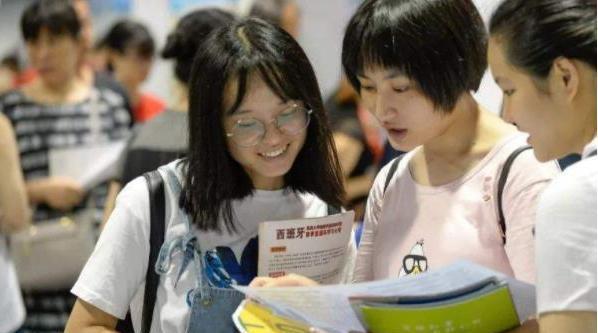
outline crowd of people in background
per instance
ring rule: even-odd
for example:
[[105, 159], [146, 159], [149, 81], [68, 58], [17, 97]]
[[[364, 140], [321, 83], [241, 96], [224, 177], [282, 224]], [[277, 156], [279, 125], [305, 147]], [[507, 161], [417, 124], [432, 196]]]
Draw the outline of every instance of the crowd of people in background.
[[[200, 8], [181, 16], [163, 43], [155, 40], [146, 24], [127, 18], [118, 19], [95, 41], [89, 2], [85, 0], [35, 0], [22, 12], [19, 29], [28, 60], [11, 53], [0, 59], [0, 255], [0, 333], [84, 332], [95, 328], [110, 332], [233, 332], [232, 314], [245, 296], [230, 287], [236, 284], [263, 287], [316, 285], [315, 281], [295, 274], [277, 278], [257, 277], [257, 232], [260, 221], [328, 216], [345, 210], [355, 210], [355, 228], [345, 254], [340, 283], [353, 283], [412, 275], [466, 259], [536, 286], [538, 313], [512, 332], [596, 332], [596, 193], [598, 162], [596, 155], [596, 0], [501, 0], [486, 26], [472, 0], [364, 0], [345, 28], [342, 50], [343, 73], [333, 94], [322, 97], [313, 67], [297, 40], [302, 22], [309, 22], [293, 0], [241, 0], [237, 8]], [[43, 258], [59, 272], [46, 277], [22, 253], [48, 230], [74, 230], [90, 246], [70, 249], [86, 259], [72, 267], [70, 258]], [[167, 102], [143, 90], [157, 56], [172, 62], [173, 89]], [[165, 229], [162, 243], [153, 243], [150, 213], [151, 177], [159, 177], [165, 196]], [[488, 68], [503, 93], [500, 115], [495, 115], [472, 96]], [[63, 163], [98, 168], [109, 155], [111, 159], [101, 179], [85, 183], [73, 175], [57, 172]], [[158, 280], [148, 316], [147, 287], [150, 277]], [[68, 156], [85, 157], [86, 161], [68, 160]], [[69, 224], [91, 228], [67, 228]]]

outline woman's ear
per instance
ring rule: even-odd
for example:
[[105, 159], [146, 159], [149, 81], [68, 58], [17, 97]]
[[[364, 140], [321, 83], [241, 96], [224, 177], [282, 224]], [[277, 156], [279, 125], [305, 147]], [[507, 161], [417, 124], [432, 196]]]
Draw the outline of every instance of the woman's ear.
[[549, 76], [550, 76], [550, 90], [551, 92], [563, 97], [567, 101], [571, 103], [578, 93], [580, 81], [580, 74], [575, 63], [569, 59], [564, 57], [560, 57], [554, 60]]

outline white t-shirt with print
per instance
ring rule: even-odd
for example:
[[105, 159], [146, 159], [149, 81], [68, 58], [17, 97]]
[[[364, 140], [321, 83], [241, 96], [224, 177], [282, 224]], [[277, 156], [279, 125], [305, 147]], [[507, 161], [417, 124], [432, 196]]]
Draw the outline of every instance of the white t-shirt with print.
[[355, 267], [354, 281], [358, 282], [399, 277], [446, 266], [460, 259], [468, 260], [524, 281], [534, 283], [535, 277], [533, 227], [535, 220], [536, 203], [540, 193], [559, 172], [556, 162], [539, 163], [531, 150], [524, 151], [513, 161], [504, 190], [502, 206], [506, 227], [506, 246], [503, 242], [498, 221], [498, 209], [497, 205], [498, 179], [507, 158], [518, 148], [527, 145], [525, 135], [517, 134], [502, 140], [475, 166], [461, 178], [441, 186], [426, 186], [416, 183], [407, 166], [414, 152], [407, 153], [402, 159], [385, 192], [384, 187], [391, 162], [380, 171], [376, 178], [368, 199], [362, 236]]
[[[131, 303], [131, 314], [134, 327], [137, 331], [140, 326], [144, 286], [149, 254], [149, 239], [150, 225], [148, 189], [144, 178], [140, 177], [127, 184], [118, 197], [115, 208], [100, 237], [95, 249], [72, 290], [73, 294], [107, 313], [119, 318], [124, 318]], [[231, 248], [239, 262], [247, 243], [257, 236], [259, 223], [264, 221], [308, 217], [318, 217], [327, 215], [327, 205], [313, 194], [298, 194], [288, 191], [266, 191], [256, 190], [253, 196], [232, 202], [233, 211], [239, 222], [238, 234], [231, 235], [226, 232], [195, 232], [202, 252], [213, 249], [217, 246]], [[191, 265], [186, 269], [175, 287], [174, 283], [184, 255], [179, 251], [172, 256], [172, 263], [168, 272], [162, 278], [158, 288], [151, 332], [185, 333], [191, 309], [187, 303], [187, 295], [196, 285], [195, 269]], [[165, 183], [167, 221], [165, 242], [187, 232], [184, 214], [178, 207], [178, 198]], [[349, 279], [356, 250], [352, 237], [348, 248], [344, 279]], [[164, 177], [166, 168], [175, 169], [181, 183], [183, 178], [176, 161], [158, 169]]]
[[538, 205], [536, 235], [537, 289], [537, 308], [539, 314], [556, 311], [597, 311], [597, 191], [598, 173], [598, 156], [588, 157], [589, 153], [596, 150], [596, 138], [584, 151], [584, 158], [568, 168], [550, 184], [542, 195]]

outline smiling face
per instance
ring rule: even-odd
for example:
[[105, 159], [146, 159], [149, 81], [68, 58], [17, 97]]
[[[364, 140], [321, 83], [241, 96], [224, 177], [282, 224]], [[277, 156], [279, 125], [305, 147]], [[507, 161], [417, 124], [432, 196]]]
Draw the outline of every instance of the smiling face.
[[[260, 141], [256, 145], [249, 147], [236, 141], [230, 136], [227, 140], [227, 147], [232, 158], [240, 164], [250, 177], [256, 189], [278, 189], [284, 187], [284, 176], [291, 168], [306, 139], [306, 129], [294, 135], [288, 135], [283, 133], [277, 128], [275, 119], [285, 113], [296, 104], [302, 106], [301, 101], [283, 101], [275, 94], [259, 76], [255, 74], [248, 76], [246, 93], [239, 107], [231, 113], [223, 115], [223, 124], [225, 133], [232, 133], [236, 124], [247, 124], [251, 121], [256, 120], [264, 124], [266, 129], [265, 133]], [[224, 104], [224, 110], [230, 110], [235, 100], [237, 89], [237, 81], [232, 79], [226, 88]]]
[[528, 143], [532, 145], [537, 159], [543, 161], [559, 158], [575, 151], [579, 140], [579, 130], [584, 127], [573, 113], [568, 112], [569, 106], [562, 94], [556, 92], [558, 78], [554, 77], [555, 72], [551, 71], [549, 78], [541, 82], [535, 80], [528, 74], [512, 66], [506, 57], [504, 51], [504, 45], [500, 39], [490, 38], [488, 58], [491, 70], [495, 80], [503, 92], [503, 116], [507, 121], [515, 124], [520, 130], [529, 134]]
[[398, 150], [407, 151], [424, 144], [441, 135], [449, 126], [449, 115], [436, 109], [432, 101], [419, 91], [416, 83], [398, 71], [390, 69], [372, 68], [366, 67], [363, 74], [357, 76], [361, 87], [360, 95], [365, 106], [377, 118], [380, 123], [388, 132], [391, 145]]

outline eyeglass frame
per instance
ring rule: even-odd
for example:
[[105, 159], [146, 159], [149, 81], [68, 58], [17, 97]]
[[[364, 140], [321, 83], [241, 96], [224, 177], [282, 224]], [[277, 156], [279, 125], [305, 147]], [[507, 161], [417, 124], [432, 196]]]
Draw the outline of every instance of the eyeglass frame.
[[249, 145], [244, 145], [240, 144], [232, 138], [234, 137], [234, 133], [225, 132], [226, 137], [232, 139], [234, 143], [241, 147], [248, 148], [256, 146], [262, 141], [268, 129], [268, 125], [272, 123], [276, 123], [276, 129], [284, 135], [291, 136], [295, 136], [303, 131], [308, 128], [311, 121], [311, 115], [313, 112], [312, 108], [302, 106], [298, 104], [292, 104], [289, 108], [297, 107], [301, 108], [305, 110], [307, 116], [307, 120], [304, 128], [294, 134], [288, 134], [281, 130], [278, 124], [278, 118], [280, 114], [278, 115], [268, 122], [264, 122], [256, 118], [252, 117], [236, 121], [234, 126], [238, 125], [240, 121], [248, 119], [253, 119], [257, 121], [262, 124], [264, 130], [255, 144]]

